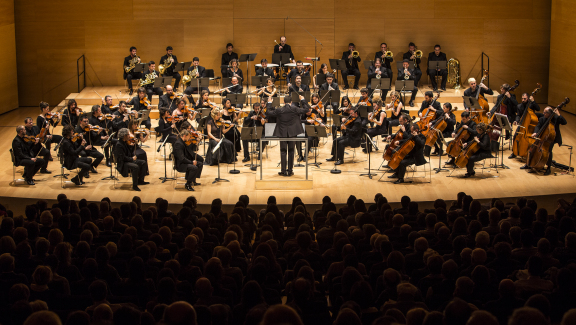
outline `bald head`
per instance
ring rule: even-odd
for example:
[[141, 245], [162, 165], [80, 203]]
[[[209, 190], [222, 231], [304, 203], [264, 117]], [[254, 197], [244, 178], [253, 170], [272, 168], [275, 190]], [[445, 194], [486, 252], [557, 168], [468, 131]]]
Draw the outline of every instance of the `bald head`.
[[62, 325], [61, 321], [59, 317], [56, 313], [49, 311], [47, 311], [43, 310], [45, 311], [40, 311], [36, 312], [29, 316], [23, 324], [26, 325]]
[[186, 302], [182, 301], [177, 301], [168, 306], [164, 311], [163, 320], [166, 325], [196, 325], [197, 323], [196, 319], [197, 319], [195, 310], [192, 305]]

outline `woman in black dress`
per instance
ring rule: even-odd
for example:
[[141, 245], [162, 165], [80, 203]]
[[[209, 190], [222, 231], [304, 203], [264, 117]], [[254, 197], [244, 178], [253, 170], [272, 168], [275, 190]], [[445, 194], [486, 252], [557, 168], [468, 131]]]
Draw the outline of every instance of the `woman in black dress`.
[[238, 125], [238, 109], [234, 108], [231, 104], [230, 99], [224, 98], [223, 101], [222, 119], [231, 123], [232, 127], [231, 131], [226, 133], [225, 136], [228, 140], [235, 144], [236, 152], [240, 152], [241, 148], [240, 133], [235, 125]]
[[176, 122], [176, 126], [179, 130], [180, 129], [183, 122], [188, 119], [191, 121], [196, 117], [196, 112], [187, 108], [187, 106], [184, 100], [183, 99], [179, 99], [177, 100], [176, 109], [173, 111], [172, 116], [177, 118], [180, 120]]
[[[232, 125], [224, 122], [222, 118], [222, 113], [220, 109], [213, 109], [210, 117], [207, 123], [207, 133], [209, 140], [209, 147], [205, 158], [206, 164], [210, 165], [210, 166], [218, 164], [217, 156], [220, 162], [230, 164], [236, 161], [236, 153], [234, 150], [234, 144], [224, 136], [232, 129]], [[214, 155], [212, 152], [213, 148], [222, 140], [222, 143]]]
[[160, 108], [159, 112], [160, 112], [159, 126], [156, 129], [157, 135], [160, 134], [162, 135], [160, 142], [164, 142], [167, 136], [168, 138], [165, 142], [173, 144], [177, 138], [175, 134], [173, 134], [173, 130], [176, 130], [176, 124], [174, 120], [168, 121], [170, 118], [170, 111], [166, 108]]
[[[387, 134], [388, 130], [388, 122], [386, 119], [386, 112], [384, 111], [383, 102], [380, 100], [376, 100], [378, 101], [373, 102], [373, 109], [374, 111], [368, 114], [368, 121], [374, 124], [374, 127], [368, 128], [367, 133], [371, 138], [373, 138], [379, 135], [383, 135]], [[372, 145], [369, 141], [368, 146], [368, 152], [372, 152]], [[365, 147], [365, 142], [363, 142], [361, 147]], [[366, 148], [364, 148], [362, 152], [366, 153]]]
[[315, 89], [320, 89], [318, 88], [322, 85], [317, 83], [317, 76], [321, 74], [324, 75], [324, 79], [325, 81], [325, 77], [328, 73], [328, 68], [326, 63], [322, 63], [317, 74], [313, 77], [313, 84]]
[[259, 90], [256, 95], [260, 96], [260, 98], [265, 100], [267, 101], [269, 97], [277, 97], [277, 90], [274, 84], [274, 80], [272, 78], [268, 78], [267, 81], [267, 85]]

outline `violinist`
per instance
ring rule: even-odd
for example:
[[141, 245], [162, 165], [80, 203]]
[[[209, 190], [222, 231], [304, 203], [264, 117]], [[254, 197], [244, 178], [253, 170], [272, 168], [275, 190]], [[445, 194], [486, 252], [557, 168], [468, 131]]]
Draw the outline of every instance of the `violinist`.
[[423, 152], [426, 140], [425, 136], [421, 134], [418, 124], [415, 123], [410, 126], [410, 133], [407, 138], [396, 142], [399, 142], [395, 144], [400, 147], [407, 141], [414, 141], [414, 146], [410, 152], [403, 158], [398, 167], [392, 175], [387, 178], [397, 178], [394, 184], [404, 183], [404, 178], [407, 166], [414, 165], [422, 165], [426, 163]]
[[[339, 90], [339, 85], [335, 82], [334, 75], [330, 73], [327, 73], [325, 80], [327, 81], [320, 86], [320, 90]], [[330, 105], [331, 105], [333, 110], [337, 110], [338, 106], [338, 102], [331, 102]]]
[[58, 115], [53, 115], [50, 111], [50, 105], [46, 102], [40, 102], [40, 108], [41, 112], [37, 118], [36, 123], [39, 133], [43, 127], [46, 126], [46, 138], [44, 143], [48, 152], [48, 159], [52, 162], [52, 158], [50, 152], [52, 143], [58, 144], [63, 138], [59, 135], [51, 134], [50, 127], [54, 128], [58, 125], [61, 119]]
[[[313, 108], [310, 106], [309, 110], [305, 113], [301, 115], [301, 123], [308, 125], [316, 126], [317, 125], [326, 127], [316, 108]], [[318, 137], [311, 136], [307, 136], [308, 140], [308, 154], [311, 152], [313, 147], [318, 147], [319, 140]], [[296, 145], [299, 157], [298, 162], [305, 160], [302, 153], [302, 142], [296, 142]]]
[[113, 102], [112, 96], [108, 95], [106, 95], [102, 101], [101, 110], [103, 114], [112, 114], [113, 111], [117, 109], [117, 107], [114, 107]]
[[[376, 100], [373, 104], [373, 112], [368, 114], [368, 121], [374, 124], [374, 127], [368, 128], [367, 133], [371, 138], [377, 137], [379, 135], [385, 135], [388, 131], [388, 127], [386, 117], [386, 113], [384, 109], [382, 100]], [[368, 149], [364, 148], [363, 151], [364, 153], [368, 153], [372, 151], [372, 145], [369, 141], [368, 145]]]
[[166, 93], [161, 96], [160, 97], [159, 103], [158, 107], [165, 107], [169, 109], [170, 113], [174, 111], [176, 107], [176, 100], [182, 97], [177, 95], [173, 92], [173, 88], [171, 85], [167, 85], [166, 88]]
[[272, 77], [268, 78], [266, 82], [268, 84], [264, 87], [260, 88], [260, 89], [257, 93], [258, 96], [264, 100], [267, 101], [268, 97], [277, 97], [277, 90], [274, 84], [274, 80]]
[[418, 112], [418, 116], [419, 118], [423, 118], [423, 114], [425, 109], [430, 109], [430, 113], [428, 114], [432, 114], [436, 112], [440, 113], [441, 107], [440, 103], [436, 100], [435, 102], [434, 99], [434, 93], [431, 91], [426, 91], [425, 94], [425, 100], [422, 102], [421, 107]]
[[[409, 68], [409, 66], [410, 60], [404, 58], [402, 68], [398, 69], [398, 75], [397, 80], [413, 80], [415, 81], [416, 74], [415, 69]], [[414, 86], [409, 103], [411, 107], [414, 107], [414, 101], [416, 97], [418, 89], [416, 84], [418, 83], [414, 82]]]
[[[510, 123], [514, 123], [516, 119], [517, 108], [518, 104], [515, 94], [510, 93], [507, 89], [510, 89], [510, 85], [506, 83], [500, 86], [500, 93], [497, 98], [496, 103], [500, 103], [500, 108], [495, 106], [492, 109], [487, 115], [489, 117], [496, 113], [506, 114]], [[510, 139], [510, 132], [506, 129], [505, 139], [508, 140]], [[502, 105], [506, 105], [506, 112], [502, 112], [501, 109]]]
[[[341, 115], [344, 117], [348, 117], [350, 112], [354, 109], [350, 100], [348, 96], [342, 96], [340, 106], [336, 105], [333, 105], [333, 109], [332, 110], [333, 114], [336, 114]], [[332, 139], [335, 140], [337, 136], [337, 132], [339, 131], [336, 125], [332, 125]]]
[[[253, 105], [253, 109], [244, 120], [243, 127], [251, 128], [256, 127], [265, 127], [265, 123], [267, 122], [265, 114], [260, 103], [256, 103]], [[250, 155], [249, 140], [242, 140], [242, 144], [244, 151], [244, 158], [241, 162], [246, 162], [250, 160]], [[263, 146], [262, 151], [264, 150], [267, 144], [267, 141], [263, 141]], [[259, 154], [257, 159], [261, 159], [260, 158]], [[254, 141], [259, 143], [259, 140]]]
[[348, 119], [342, 119], [342, 123], [341, 128], [343, 135], [333, 140], [331, 156], [327, 161], [336, 161], [336, 165], [343, 164], [344, 151], [346, 147], [350, 146], [357, 147], [361, 145], [362, 131], [362, 123], [358, 115], [357, 110], [351, 110], [349, 114]]
[[391, 102], [385, 106], [385, 110], [389, 110], [390, 112], [389, 117], [387, 119], [389, 126], [397, 126], [401, 124], [399, 120], [401, 115], [403, 112], [403, 105], [399, 91], [394, 91], [391, 95]]
[[[309, 76], [309, 72], [305, 70], [304, 69], [303, 62], [299, 60], [296, 63], [296, 68], [291, 70], [288, 74], [287, 77], [288, 82], [287, 87], [291, 88], [289, 87], [292, 85], [292, 81], [296, 82], [295, 78], [298, 76], [302, 77], [305, 76]], [[297, 90], [300, 86], [296, 87], [295, 87]], [[308, 88], [309, 89], [308, 85], [304, 85]]]
[[184, 99], [177, 99], [176, 102], [176, 108], [172, 113], [172, 117], [176, 119], [176, 126], [179, 130], [181, 127], [182, 122], [188, 119], [193, 121], [196, 117], [197, 112], [188, 108], [187, 107], [185, 102]]
[[226, 46], [227, 52], [223, 53], [221, 59], [221, 71], [222, 77], [226, 77], [227, 69], [228, 68], [223, 66], [229, 66], [230, 62], [234, 59], [238, 60], [238, 56], [237, 53], [233, 52], [233, 44], [228, 42]]
[[[482, 95], [493, 95], [493, 91], [481, 82], [478, 86], [475, 78], [469, 78], [468, 81], [470, 87], [464, 91], [464, 95], [462, 96], [468, 97], [472, 97], [476, 98], [479, 97], [478, 92]], [[469, 110], [470, 109], [464, 101], [464, 105], [467, 110]]]
[[[127, 105], [125, 101], [120, 101], [118, 110], [113, 113], [114, 117], [113, 121], [112, 119], [112, 124], [114, 132], [118, 132], [120, 129], [124, 128], [128, 128], [128, 121], [135, 116], [128, 112]], [[116, 137], [117, 139], [117, 134]]]
[[25, 134], [28, 138], [28, 142], [26, 142], [32, 152], [36, 156], [41, 156], [46, 164], [40, 169], [40, 173], [45, 174], [52, 174], [47, 169], [49, 161], [53, 160], [50, 153], [49, 149], [43, 146], [40, 138], [38, 137], [40, 133], [40, 129], [33, 125], [33, 121], [31, 117], [26, 117], [24, 123], [25, 121]]
[[325, 107], [321, 101], [319, 95], [315, 93], [311, 95], [311, 108], [315, 110], [318, 114], [317, 113], [317, 117], [321, 118], [324, 125], [327, 125], [327, 116]]
[[82, 111], [78, 108], [77, 103], [74, 99], [70, 99], [67, 104], [67, 108], [63, 110], [62, 119], [62, 126], [72, 125], [74, 128], [78, 123], [78, 118], [80, 115]]
[[[106, 141], [101, 138], [103, 129], [97, 127], [93, 127], [89, 124], [89, 120], [86, 114], [80, 117], [79, 125], [72, 131], [83, 135], [83, 139], [85, 143], [83, 146], [83, 150], [79, 151], [78, 154], [83, 157], [90, 157], [94, 158], [90, 166], [90, 173], [97, 173], [96, 169], [104, 158], [104, 155], [97, 150], [94, 146], [99, 145], [103, 145]], [[89, 179], [89, 174], [84, 175]], [[107, 160], [109, 162], [109, 156]]]
[[317, 81], [318, 75], [323, 75], [325, 80], [328, 74], [328, 67], [326, 63], [322, 63], [317, 74], [313, 76], [313, 85], [314, 89], [319, 89], [321, 85], [320, 86], [318, 79]]
[[[461, 123], [457, 124], [454, 132], [449, 137], [456, 138], [457, 134], [463, 129], [467, 130], [471, 137], [476, 136], [476, 126], [477, 128], [476, 122], [472, 120], [470, 116], [470, 112], [466, 111], [461, 113]], [[449, 156], [451, 158], [444, 164], [448, 166], [453, 166], [456, 157]], [[456, 141], [454, 139], [448, 143], [449, 146], [452, 141]], [[446, 137], [446, 135], [443, 136]]]
[[[381, 50], [375, 53], [375, 57], [374, 62], [378, 59], [380, 59], [381, 64], [387, 72], [386, 72], [389, 77], [389, 78], [393, 78], [391, 66], [391, 62], [393, 62], [393, 57], [386, 57], [386, 52], [388, 51], [386, 43], [381, 43], [380, 48], [382, 49]], [[385, 97], [383, 97], [383, 100], [385, 100]]]
[[[137, 92], [137, 96], [133, 97], [127, 104], [129, 106], [133, 106], [132, 111], [150, 110], [150, 100], [146, 96], [147, 89], [143, 88], [145, 87], [140, 87]], [[145, 120], [147, 121], [143, 121], [144, 126], [149, 129], [151, 128], [151, 124], [150, 119]], [[149, 97], [151, 98], [151, 94]]]
[[[369, 90], [366, 88], [362, 88], [360, 91], [360, 98], [359, 98], [357, 103], [356, 108], [359, 106], [372, 106], [372, 100], [368, 95]], [[363, 117], [360, 117], [362, 122], [362, 127], [365, 128], [369, 122], [367, 118]]]
[[[84, 184], [83, 179], [85, 177], [89, 177], [89, 173], [93, 166], [92, 159], [90, 158], [80, 156], [82, 151], [88, 151], [92, 149], [92, 145], [87, 145], [87, 141], [84, 139], [80, 139], [76, 141], [81, 141], [79, 145], [77, 145], [72, 141], [74, 130], [71, 126], [65, 126], [62, 133], [64, 138], [60, 147], [60, 154], [63, 158], [63, 166], [69, 170], [73, 170], [77, 168], [81, 169], [75, 177], [70, 180], [77, 186]], [[84, 121], [88, 121], [86, 117]]]
[[204, 164], [196, 160], [197, 154], [192, 155], [188, 152], [186, 142], [189, 141], [191, 136], [189, 130], [182, 130], [179, 136], [173, 145], [173, 153], [175, 160], [174, 164], [177, 171], [186, 173], [185, 179], [187, 180], [185, 187], [188, 191], [194, 191], [193, 186], [197, 186], [202, 184], [196, 182], [196, 178], [200, 178]]
[[[128, 129], [130, 133], [131, 137], [135, 139], [133, 146], [132, 144], [132, 149], [136, 157], [140, 160], [147, 161], [147, 154], [138, 143], [143, 143], [150, 139], [150, 131], [147, 129], [138, 128], [137, 120], [131, 120], [128, 124]], [[149, 176], [149, 171], [146, 167], [145, 173]]]
[[241, 148], [240, 133], [236, 126], [238, 123], [239, 117], [238, 112], [231, 104], [230, 99], [224, 98], [222, 103], [224, 108], [221, 110], [222, 116], [221, 118], [223, 122], [227, 122], [231, 127], [230, 132], [226, 132], [225, 136], [230, 142], [234, 143], [236, 152], [240, 152]]
[[422, 72], [420, 68], [421, 60], [421, 58], [416, 58], [415, 53], [415, 52], [417, 48], [415, 44], [416, 43], [410, 42], [408, 46], [408, 52], [404, 53], [403, 56], [403, 60], [406, 59], [410, 60], [410, 61], [414, 62], [414, 81], [416, 85], [417, 85], [422, 76]]
[[[437, 118], [429, 123], [430, 132], [437, 132], [431, 129], [443, 119], [446, 123], [446, 128], [442, 132], [442, 138], [451, 137], [454, 132], [454, 130], [456, 123], [456, 118], [452, 111], [452, 107], [451, 103], [447, 102], [443, 104], [443, 112], [437, 114]], [[432, 155], [443, 155], [443, 143], [440, 137], [438, 137], [434, 145], [435, 149]], [[424, 154], [429, 157], [431, 148], [426, 146], [424, 150]]]
[[118, 131], [118, 136], [119, 140], [117, 144], [114, 148], [114, 154], [116, 161], [116, 167], [119, 173], [124, 177], [128, 177], [131, 172], [133, 184], [133, 190], [140, 191], [138, 185], [145, 185], [150, 183], [145, 181], [146, 172], [148, 169], [147, 161], [145, 160], [138, 159], [130, 143], [130, 133], [127, 128], [123, 128]]
[[204, 108], [208, 108], [211, 109], [215, 107], [215, 104], [210, 101], [209, 96], [209, 91], [207, 90], [202, 90], [200, 98], [196, 101], [195, 106], [196, 109]]
[[[140, 63], [141, 61], [137, 54], [137, 48], [133, 46], [130, 49], [130, 56], [125, 57], [123, 67], [124, 65], [124, 70], [123, 77], [127, 82], [130, 91], [129, 94], [130, 95], [134, 94], [133, 93], [132, 79], [139, 79], [143, 76], [141, 72], [135, 72], [133, 66]], [[133, 68], [129, 71], [127, 73], [126, 69], [128, 66]]]
[[204, 160], [202, 156], [195, 154], [198, 150], [198, 145], [204, 137], [201, 133], [194, 128], [187, 120], [182, 125], [180, 132], [183, 130], [187, 130], [190, 134], [190, 139], [184, 143], [186, 143], [186, 149], [190, 155], [193, 155], [195, 160], [203, 164]]
[[[89, 123], [94, 126], [98, 126], [102, 128], [98, 132], [96, 139], [93, 139], [93, 145], [99, 145], [103, 146], [108, 140], [109, 136], [112, 132], [113, 128], [113, 120], [116, 115], [108, 114], [103, 115], [101, 106], [97, 105], [92, 105], [92, 113], [89, 119]], [[111, 168], [110, 149], [109, 145], [104, 148], [104, 152], [106, 159], [106, 166]], [[113, 144], [115, 144], [116, 140], [112, 140]]]
[[150, 61], [148, 64], [148, 71], [142, 75], [141, 82], [142, 83], [146, 81], [147, 83], [143, 85], [147, 94], [148, 100], [150, 103], [152, 100], [152, 96], [155, 95], [161, 96], [164, 93], [160, 87], [154, 87], [154, 82], [156, 78], [160, 76], [160, 73], [155, 71], [156, 66], [154, 61]]
[[[524, 113], [527, 108], [531, 109], [536, 115], [538, 118], [544, 115], [540, 113], [535, 113], [540, 111], [540, 107], [535, 101], [533, 96], [527, 93], [522, 93], [521, 103], [517, 104], [516, 111], [516, 117], [512, 125], [517, 126], [520, 122]], [[513, 152], [508, 158], [511, 159], [516, 158], [516, 156]]]
[[[159, 111], [160, 118], [158, 126], [155, 130], [157, 134], [161, 134], [162, 136], [159, 142], [163, 143], [165, 141], [172, 144], [176, 141], [176, 135], [173, 134], [173, 130], [176, 130], [176, 123], [171, 117], [170, 112], [166, 107], [161, 107]], [[159, 151], [162, 148], [158, 148]], [[168, 138], [166, 141], [166, 136]]]
[[[234, 144], [224, 136], [234, 127], [229, 123], [225, 123], [222, 118], [222, 111], [219, 109], [213, 109], [207, 123], [207, 133], [209, 140], [209, 146], [205, 161], [209, 166], [216, 165], [220, 162], [230, 164], [236, 161], [236, 152], [234, 149]], [[216, 146], [222, 140], [220, 147], [217, 151], [217, 157], [212, 153], [212, 149], [216, 147]]]
[[[382, 78], [389, 78], [388, 68], [382, 67], [381, 60], [380, 58], [376, 58], [373, 64], [369, 68], [367, 73], [368, 79], [366, 88], [370, 90], [370, 95], [373, 91], [371, 88], [371, 81], [375, 78], [379, 79]], [[382, 89], [378, 88], [383, 92], [383, 97], [382, 95], [383, 100], [385, 100], [388, 92], [388, 89]]]
[[[36, 173], [42, 168], [45, 168], [47, 161], [41, 158], [37, 158], [32, 149], [32, 146], [27, 143], [25, 139], [27, 139], [25, 127], [23, 125], [19, 125], [16, 129], [17, 134], [12, 143], [12, 148], [15, 160], [14, 163], [15, 167], [24, 166], [24, 171], [23, 176], [28, 185], [35, 185], [33, 178]], [[37, 139], [27, 138], [31, 141], [37, 143]]]
[[225, 75], [223, 75], [223, 78], [231, 78], [235, 77], [237, 78], [240, 85], [242, 85], [243, 80], [244, 78], [242, 70], [239, 67], [239, 61], [236, 59], [232, 59], [230, 62], [229, 67], [226, 71]]
[[162, 56], [158, 64], [163, 64], [165, 68], [162, 77], [172, 76], [175, 80], [174, 88], [178, 88], [181, 79], [181, 75], [177, 72], [174, 71], [174, 68], [178, 62], [177, 57], [173, 53], [173, 46], [166, 46], [166, 55]]
[[349, 43], [347, 51], [343, 52], [341, 60], [345, 60], [347, 70], [342, 70], [342, 77], [344, 84], [344, 90], [349, 89], [349, 86], [347, 78], [348, 75], [355, 75], [354, 85], [354, 89], [359, 90], [358, 85], [361, 75], [358, 65], [359, 62], [361, 62], [361, 58], [359, 56], [355, 57], [352, 54], [353, 51], [355, 51], [355, 47], [354, 43]]
[[[199, 92], [198, 87], [198, 83], [193, 78], [206, 78], [207, 76], [205, 68], [199, 65], [199, 58], [194, 56], [192, 64], [188, 69], [188, 75], [192, 76], [192, 80], [187, 88], [184, 92], [187, 94], [196, 94]], [[208, 87], [201, 87], [200, 91], [209, 90]]]
[[[536, 138], [542, 129], [547, 126], [547, 120], [551, 117], [550, 123], [554, 125], [555, 133], [555, 138], [553, 142], [549, 147], [549, 155], [548, 160], [546, 164], [547, 168], [544, 175], [551, 175], [551, 169], [553, 153], [552, 154], [554, 144], [562, 145], [562, 136], [560, 130], [560, 125], [566, 125], [567, 123], [566, 119], [561, 115], [559, 109], [548, 106], [545, 108], [543, 116], [539, 118], [538, 122], [531, 137]], [[525, 165], [520, 169], [526, 169], [530, 168]]]
[[256, 76], [266, 76], [272, 78], [274, 81], [274, 71], [272, 68], [268, 68], [268, 63], [267, 59], [263, 58], [261, 61], [261, 68], [257, 69], [256, 72]]
[[490, 138], [487, 132], [488, 126], [484, 123], [479, 123], [476, 127], [476, 136], [472, 137], [472, 135], [467, 142], [463, 144], [463, 150], [468, 146], [474, 142], [478, 142], [479, 150], [470, 157], [466, 166], [468, 172], [462, 177], [467, 178], [475, 175], [474, 166], [475, 163], [482, 160], [493, 157], [491, 152], [490, 145]]

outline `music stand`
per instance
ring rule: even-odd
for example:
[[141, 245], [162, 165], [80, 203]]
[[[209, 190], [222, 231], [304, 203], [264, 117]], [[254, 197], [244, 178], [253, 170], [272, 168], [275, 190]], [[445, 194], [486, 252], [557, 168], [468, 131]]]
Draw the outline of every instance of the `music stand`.
[[376, 144], [372, 141], [371, 137], [366, 133], [364, 133], [365, 140], [366, 152], [368, 156], [368, 173], [366, 174], [361, 174], [358, 176], [368, 176], [371, 180], [372, 178], [372, 177], [378, 175], [376, 174], [372, 174], [371, 171], [371, 159], [370, 150], [368, 150], [369, 141], [373, 147], [376, 148], [377, 148]]
[[[113, 140], [116, 134], [116, 132], [113, 132], [109, 137], [105, 143], [106, 144], [102, 145], [102, 149], [104, 150], [113, 143]], [[112, 172], [112, 163], [110, 166], [110, 176], [102, 178], [101, 180], [117, 180], [119, 179], [115, 177]], [[65, 177], [64, 175], [63, 177], [67, 179], [66, 175]], [[60, 176], [62, 175], [58, 175], [56, 176]]]
[[136, 64], [133, 70], [133, 72], [142, 73], [147, 70], [148, 70], [149, 64], [147, 63], [139, 63], [137, 64]]
[[[250, 74], [250, 66], [249, 62], [250, 62], [254, 61], [257, 55], [257, 53], [254, 53], [250, 54], [241, 54], [238, 60], [240, 62], [244, 62], [245, 60], [247, 67], [247, 71], [246, 76], [249, 76]], [[249, 93], [251, 83], [249, 78], [248, 83], [247, 93]]]
[[279, 66], [279, 75], [280, 85], [279, 89], [281, 89], [282, 83], [282, 79], [281, 79], [283, 71], [283, 65], [290, 63], [290, 53], [273, 53], [272, 56], [272, 63], [280, 65]]
[[[224, 78], [224, 77], [220, 80], [222, 80], [222, 88], [225, 88], [231, 85], [232, 85], [232, 78]], [[240, 82], [239, 83], [240, 85]]]
[[220, 178], [220, 165], [219, 161], [220, 159], [219, 155], [215, 155], [216, 152], [217, 151], [219, 150], [222, 142], [225, 138], [226, 137], [222, 137], [222, 138], [214, 148], [213, 147], [212, 153], [216, 158], [217, 161], [218, 175], [215, 179], [212, 184], [214, 184], [221, 181], [224, 182], [229, 182], [229, 180]]
[[171, 85], [172, 78], [174, 78], [171, 76], [167, 76], [169, 77], [156, 77], [153, 85], [154, 88], [164, 88], [168, 85]]
[[438, 73], [439, 71], [437, 70], [447, 69], [447, 61], [428, 61], [428, 69], [434, 69], [435, 73], [434, 79], [435, 77], [436, 79], [439, 75]]
[[337, 169], [336, 161], [337, 162], [338, 161], [337, 157], [338, 149], [337, 132], [342, 129], [341, 128], [341, 121], [342, 115], [337, 114], [333, 114], [332, 117], [333, 126], [337, 127], [336, 128], [336, 137], [333, 142], [336, 147], [334, 151], [334, 157], [333, 155], [334, 161], [334, 167], [330, 172], [330, 173], [335, 174], [340, 174], [341, 170]]
[[[310, 85], [311, 80], [310, 76], [300, 76], [301, 78], [301, 84], [304, 85]], [[293, 86], [296, 84], [295, 80], [297, 76], [298, 75], [294, 75], [291, 79], [290, 82]]]
[[504, 148], [504, 131], [506, 131], [510, 133], [512, 133], [512, 128], [509, 122], [507, 115], [502, 114], [498, 113], [494, 113], [494, 117], [498, 122], [501, 127], [502, 130], [500, 136], [499, 135], [500, 141], [500, 147], [501, 163], [500, 165], [496, 164], [495, 163], [496, 170], [499, 166], [499, 168], [504, 169], [511, 169], [503, 163], [504, 153], [503, 154]]
[[[265, 128], [261, 127], [253, 126], [255, 127], [246, 127], [242, 128], [241, 133], [241, 140], [249, 141], [251, 146], [251, 153], [255, 152], [254, 147], [258, 141], [254, 141], [262, 138], [263, 129]], [[251, 160], [250, 164], [245, 164], [245, 166], [249, 167], [251, 171], [256, 171], [260, 164], [254, 164], [253, 156], [251, 154]], [[261, 156], [261, 147], [258, 152]]]
[[[395, 90], [398, 91], [398, 89], [402, 89], [400, 90], [401, 96], [403, 93], [404, 98], [403, 99], [404, 104], [406, 101], [406, 92], [412, 92], [414, 88], [414, 80], [396, 80], [395, 85]], [[411, 90], [406, 90], [409, 89]]]
[[318, 73], [317, 75], [316, 73], [316, 85], [319, 87], [324, 83], [326, 82], [326, 78], [325, 74], [321, 73], [323, 74]]
[[370, 67], [371, 66], [374, 64], [374, 60], [367, 60], [365, 61], [364, 62], [364, 66], [366, 70], [367, 68], [367, 71]]
[[[327, 129], [323, 126], [305, 125], [305, 131], [307, 136], [309, 137], [313, 137], [318, 138], [318, 145], [319, 143], [319, 138], [322, 137], [323, 138], [328, 137], [326, 130]], [[321, 163], [317, 162], [317, 154], [318, 146], [314, 147], [313, 147], [315, 151], [314, 158], [314, 163], [309, 164], [318, 167], [323, 163]]]
[[228, 93], [226, 96], [227, 99], [230, 99], [231, 103], [231, 104], [235, 106], [239, 104], [242, 105], [246, 103], [246, 94], [238, 94]]
[[[324, 101], [322, 102], [332, 103], [334, 102], [339, 103], [340, 101], [340, 90], [321, 90], [320, 93], [320, 98]], [[323, 99], [328, 98], [325, 100]]]
[[[430, 129], [429, 133], [430, 132], [437, 132], [438, 136], [438, 139], [440, 139], [442, 143], [448, 147], [448, 144], [447, 144], [443, 135], [442, 131], [435, 129]], [[442, 152], [440, 152], [438, 158], [439, 156], [439, 163], [438, 168], [434, 168], [434, 169], [436, 173], [437, 174], [444, 171], [449, 171], [448, 169], [442, 168], [441, 159], [442, 161]], [[427, 158], [430, 159], [430, 157]]]
[[[397, 69], [398, 70], [404, 70], [403, 63], [403, 61], [398, 61], [397, 63], [396, 61]], [[408, 69], [415, 69], [415, 66], [413, 61], [411, 61], [410, 60]]]
[[266, 86], [267, 84], [267, 79], [271, 77], [269, 76], [251, 76], [251, 83], [257, 87], [255, 88], [261, 88]]
[[[202, 88], [206, 88], [209, 89], [210, 78], [204, 77], [202, 78], [195, 78], [191, 81], [190, 85], [192, 88], [192, 83], [196, 83], [196, 87], [193, 87], [197, 93], [197, 94], [201, 94], [201, 90]], [[192, 90], [192, 93], [194, 93], [194, 90]]]
[[[329, 59], [330, 69], [332, 70], [343, 71], [348, 69], [344, 60], [333, 59]], [[338, 80], [337, 77], [336, 80]]]
[[280, 99], [281, 101], [280, 97], [272, 97], [272, 103], [271, 103], [273, 108], [278, 107], [280, 107], [281, 106]]
[[[389, 78], [383, 78], [379, 79], [373, 78], [371, 80], [371, 88], [374, 92], [376, 89], [385, 90], [390, 90], [391, 88], [391, 79]], [[385, 100], [385, 98], [382, 99]]]
[[163, 147], [164, 153], [164, 167], [165, 173], [164, 177], [160, 177], [159, 179], [163, 181], [161, 182], [164, 183], [169, 180], [174, 180], [177, 178], [168, 177], [167, 174], [167, 160], [169, 159], [166, 159], [166, 143], [169, 137], [170, 136], [166, 136], [159, 149], [158, 150]]
[[357, 105], [357, 109], [358, 113], [361, 118], [367, 118], [369, 113], [372, 113], [373, 111], [373, 106], [359, 105]]
[[299, 96], [304, 96], [306, 102], [310, 102], [310, 98], [311, 96], [310, 91], [306, 91], [302, 92], [292, 92], [291, 96], [293, 104], [294, 103], [300, 103], [300, 99]]

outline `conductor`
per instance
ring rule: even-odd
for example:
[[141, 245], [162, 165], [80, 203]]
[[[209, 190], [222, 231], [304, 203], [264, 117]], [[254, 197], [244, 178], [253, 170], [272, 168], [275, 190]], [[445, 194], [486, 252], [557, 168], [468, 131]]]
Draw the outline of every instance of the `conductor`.
[[[301, 124], [300, 115], [304, 114], [309, 110], [309, 106], [302, 95], [300, 98], [300, 107], [297, 107], [296, 104], [292, 103], [291, 96], [285, 96], [284, 101], [285, 105], [277, 109], [272, 109], [272, 97], [269, 97], [266, 116], [269, 117], [276, 117], [277, 123], [273, 135], [274, 137], [285, 138], [290, 138], [294, 137], [305, 132]], [[291, 141], [280, 141], [281, 161], [281, 170], [278, 174], [282, 176], [293, 176], [294, 152], [294, 148], [295, 142]], [[287, 166], [287, 159], [288, 161], [288, 169]]]

